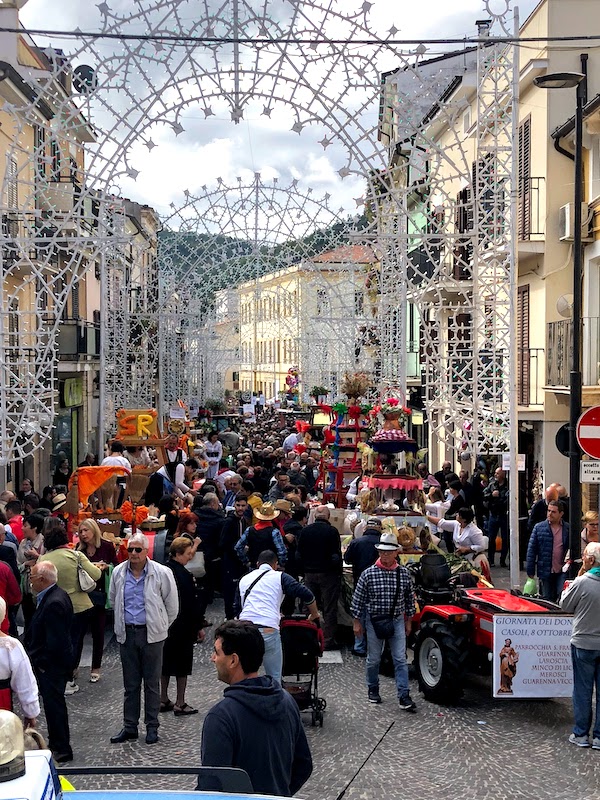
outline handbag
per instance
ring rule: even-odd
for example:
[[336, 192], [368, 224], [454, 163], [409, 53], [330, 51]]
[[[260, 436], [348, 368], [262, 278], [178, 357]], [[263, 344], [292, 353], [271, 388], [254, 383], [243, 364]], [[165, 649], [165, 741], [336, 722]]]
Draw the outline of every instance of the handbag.
[[204, 553], [201, 551], [196, 551], [192, 559], [184, 567], [196, 578], [200, 578], [204, 577], [206, 573]]
[[86, 571], [83, 567], [81, 561], [81, 556], [79, 552], [76, 552], [77, 566], [77, 576], [79, 587], [82, 592], [88, 593], [96, 589], [96, 582]]
[[376, 637], [381, 640], [386, 640], [393, 637], [395, 632], [394, 621], [394, 612], [399, 595], [400, 589], [400, 570], [398, 567], [396, 571], [397, 577], [397, 581], [396, 590], [391, 608], [389, 614], [382, 614], [370, 615], [371, 621]]

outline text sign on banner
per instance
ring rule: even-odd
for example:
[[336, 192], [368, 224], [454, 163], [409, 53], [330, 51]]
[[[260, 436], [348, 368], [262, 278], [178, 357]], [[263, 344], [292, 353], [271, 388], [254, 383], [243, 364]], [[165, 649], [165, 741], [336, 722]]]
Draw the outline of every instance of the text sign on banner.
[[[506, 472], [510, 471], [510, 466], [511, 454], [503, 451], [502, 456], [502, 469]], [[517, 468], [519, 472], [524, 472], [526, 467], [525, 462], [525, 454], [517, 454]]]
[[580, 464], [580, 482], [585, 483], [600, 483], [600, 461], [582, 461]]
[[573, 683], [570, 640], [572, 633], [572, 617], [551, 613], [527, 615], [495, 615], [493, 619], [493, 696], [499, 698], [560, 697], [571, 697]]

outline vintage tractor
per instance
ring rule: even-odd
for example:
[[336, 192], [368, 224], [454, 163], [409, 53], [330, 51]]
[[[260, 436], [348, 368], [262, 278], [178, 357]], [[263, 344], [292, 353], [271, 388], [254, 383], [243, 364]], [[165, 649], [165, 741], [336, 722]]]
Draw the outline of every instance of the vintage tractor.
[[443, 554], [426, 554], [411, 568], [418, 605], [418, 612], [414, 620], [415, 625], [409, 641], [414, 651], [413, 663], [420, 689], [427, 700], [450, 704], [462, 697], [465, 678], [468, 673], [489, 674], [491, 670], [491, 656], [493, 649], [493, 617], [497, 614], [532, 614], [561, 612], [557, 605], [541, 599], [529, 599], [515, 592], [485, 587], [469, 572], [453, 575]]

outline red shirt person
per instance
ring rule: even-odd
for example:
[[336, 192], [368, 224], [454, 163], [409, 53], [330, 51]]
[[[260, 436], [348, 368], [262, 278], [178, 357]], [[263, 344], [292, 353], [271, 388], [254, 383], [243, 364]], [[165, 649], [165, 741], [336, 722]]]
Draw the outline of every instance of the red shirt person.
[[[4, 562], [0, 560], [0, 596], [5, 600], [7, 608], [18, 605], [22, 599], [21, 591], [18, 583], [10, 567]], [[4, 633], [8, 633], [9, 629], [9, 622], [8, 615], [6, 615], [0, 626], [0, 630]]]
[[21, 502], [17, 500], [14, 500], [7, 503], [5, 509], [8, 524], [10, 527], [13, 534], [19, 543], [20, 543], [23, 538], [23, 519]]

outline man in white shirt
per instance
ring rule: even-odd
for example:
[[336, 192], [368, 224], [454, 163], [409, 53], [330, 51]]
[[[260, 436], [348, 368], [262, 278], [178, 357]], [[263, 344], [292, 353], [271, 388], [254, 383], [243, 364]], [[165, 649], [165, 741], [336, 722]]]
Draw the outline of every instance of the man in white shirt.
[[[127, 475], [131, 474], [132, 470], [131, 464], [124, 455], [124, 446], [120, 441], [115, 440], [111, 443], [110, 450], [110, 454], [101, 461], [101, 466], [110, 466], [121, 467], [126, 471]], [[119, 508], [124, 498], [126, 481], [126, 477], [118, 477], [116, 482], [113, 507]]]
[[254, 623], [259, 627], [265, 643], [265, 653], [263, 662], [265, 673], [281, 684], [283, 657], [279, 627], [281, 614], [280, 609], [284, 596], [299, 598], [307, 605], [311, 620], [320, 620], [316, 602], [312, 592], [289, 575], [278, 570], [277, 556], [273, 551], [265, 550], [257, 558], [257, 569], [242, 577], [239, 582], [236, 609], [239, 618]]
[[282, 445], [283, 449], [286, 454], [293, 450], [296, 445], [302, 441], [302, 434], [294, 431], [287, 436], [284, 440]]

